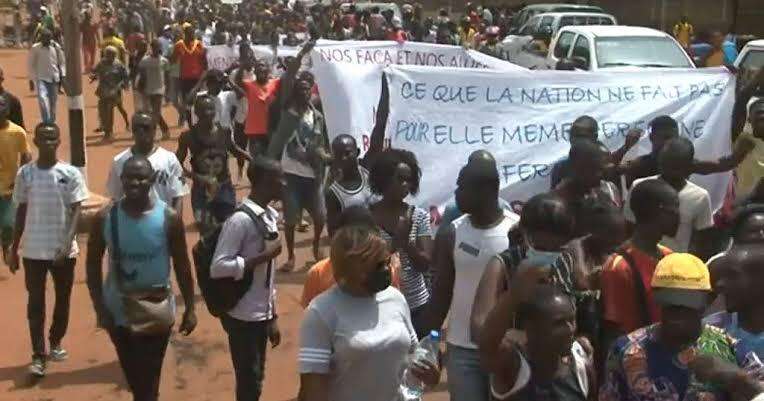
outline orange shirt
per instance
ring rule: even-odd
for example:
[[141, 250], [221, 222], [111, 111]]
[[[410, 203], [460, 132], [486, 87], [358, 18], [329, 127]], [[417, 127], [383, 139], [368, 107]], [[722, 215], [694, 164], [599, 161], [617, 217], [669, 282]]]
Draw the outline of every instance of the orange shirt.
[[246, 93], [248, 108], [247, 116], [245, 122], [245, 135], [260, 136], [268, 134], [269, 126], [269, 109], [275, 98], [280, 86], [280, 79], [271, 79], [266, 84], [262, 85], [254, 81], [243, 81], [243, 88]]
[[[335, 285], [335, 280], [333, 274], [333, 269], [331, 261], [327, 258], [314, 264], [308, 272], [304, 284], [301, 304], [305, 309], [313, 299], [330, 288]], [[391, 258], [390, 264], [392, 285], [396, 288], [400, 288], [400, 260], [398, 255], [394, 254]]]
[[[641, 309], [638, 304], [637, 291], [633, 278], [632, 268], [620, 254], [613, 254], [603, 266], [603, 270], [600, 277], [602, 303], [604, 311], [604, 319], [614, 325], [623, 333], [630, 333], [644, 326], [642, 319]], [[625, 250], [633, 259], [642, 279], [646, 294], [647, 309], [652, 324], [660, 321], [660, 310], [653, 298], [651, 282], [658, 260], [630, 245]], [[659, 250], [665, 255], [672, 253], [671, 249], [659, 246]]]
[[199, 79], [203, 75], [205, 68], [204, 62], [206, 57], [204, 47], [201, 41], [195, 40], [191, 43], [190, 47], [187, 47], [185, 41], [181, 40], [175, 44], [174, 50], [180, 66], [180, 79]]

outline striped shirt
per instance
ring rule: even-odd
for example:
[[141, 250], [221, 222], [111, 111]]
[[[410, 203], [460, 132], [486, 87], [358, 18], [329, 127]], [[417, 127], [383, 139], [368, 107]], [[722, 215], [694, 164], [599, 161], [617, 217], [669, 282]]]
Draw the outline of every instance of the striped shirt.
[[[426, 304], [429, 300], [430, 294], [424, 274], [415, 269], [411, 260], [406, 252], [401, 250], [400, 252], [401, 266], [401, 289], [411, 310], [413, 310]], [[412, 217], [412, 221], [411, 230], [409, 234], [409, 242], [414, 245], [419, 237], [432, 238], [432, 232], [429, 213], [423, 209], [415, 208]], [[394, 237], [383, 229], [380, 234], [388, 243], [392, 243]]]
[[69, 257], [75, 257], [78, 252], [76, 239], [70, 244], [64, 244], [72, 217], [71, 205], [81, 202], [88, 198], [88, 191], [83, 177], [78, 169], [66, 163], [59, 162], [49, 169], [40, 169], [35, 162], [22, 166], [16, 177], [13, 197], [16, 204], [27, 204], [22, 254], [24, 258], [39, 260], [53, 260], [58, 250], [65, 246], [69, 246]]

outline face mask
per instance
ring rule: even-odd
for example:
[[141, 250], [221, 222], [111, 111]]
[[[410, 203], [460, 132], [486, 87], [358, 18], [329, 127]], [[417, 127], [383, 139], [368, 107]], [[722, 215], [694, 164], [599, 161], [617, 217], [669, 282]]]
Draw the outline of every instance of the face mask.
[[384, 290], [388, 288], [391, 284], [391, 273], [390, 269], [380, 269], [372, 272], [368, 275], [365, 285], [367, 289], [371, 294], [375, 294]]
[[561, 252], [557, 251], [543, 251], [535, 249], [529, 239], [526, 239], [527, 244], [526, 259], [529, 264], [533, 266], [553, 266], [557, 259], [561, 257]]

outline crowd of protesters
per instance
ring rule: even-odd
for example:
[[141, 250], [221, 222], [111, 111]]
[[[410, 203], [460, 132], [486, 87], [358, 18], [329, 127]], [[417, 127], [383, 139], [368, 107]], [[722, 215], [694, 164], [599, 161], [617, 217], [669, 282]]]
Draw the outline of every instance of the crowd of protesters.
[[[669, 116], [658, 116], [649, 123], [651, 153], [624, 163], [624, 156], [643, 133], [630, 131], [622, 148], [612, 153], [601, 143], [597, 120], [583, 115], [570, 124], [570, 154], [554, 166], [550, 191], [535, 195], [515, 210], [499, 197], [500, 178], [495, 157], [485, 150], [473, 152], [453, 183], [456, 203], [446, 223], [408, 201], [419, 191], [423, 171], [413, 152], [383, 146], [389, 106], [384, 84], [369, 149], [362, 158], [352, 135], [328, 135], [312, 75], [299, 69], [318, 38], [411, 40], [476, 47], [488, 53], [508, 27], [513, 10], [468, 6], [461, 20], [441, 11], [436, 18], [424, 18], [421, 6], [403, 4], [401, 18], [381, 9], [246, 1], [237, 8], [212, 2], [175, 2], [144, 8], [141, 2], [105, 2], [97, 7], [82, 3], [84, 71], [97, 81], [99, 128], [107, 139], [114, 137], [114, 109], [119, 110], [135, 143], [114, 157], [106, 187], [113, 202], [96, 215], [87, 243], [87, 283], [99, 326], [108, 331], [135, 401], [157, 401], [162, 363], [176, 315], [170, 275], [173, 271], [185, 305], [178, 331], [188, 336], [196, 326], [194, 274], [211, 312], [219, 319], [229, 342], [238, 401], [260, 399], [268, 345], [281, 343], [275, 285], [276, 260], [282, 253], [281, 222], [287, 249], [281, 272], [296, 270], [295, 235], [307, 211], [313, 229], [312, 248], [315, 264], [305, 277], [299, 353], [300, 401], [397, 401], [404, 368], [431, 388], [441, 381], [441, 369], [448, 370], [448, 390], [453, 401], [524, 400], [690, 400], [761, 399], [764, 370], [764, 304], [758, 294], [764, 283], [764, 99], [750, 96], [764, 88], [764, 72], [740, 90], [735, 111], [744, 117], [731, 154], [716, 160], [696, 160], [692, 141], [680, 136], [678, 122]], [[82, 173], [56, 156], [61, 134], [54, 115], [65, 66], [53, 23], [41, 26], [29, 54], [30, 78], [38, 95], [43, 120], [26, 131], [18, 99], [0, 89], [0, 219], [4, 260], [13, 273], [22, 268], [29, 296], [28, 314], [32, 351], [31, 374], [44, 377], [48, 363], [70, 357], [64, 346], [78, 245], [75, 233], [88, 192]], [[687, 179], [693, 174], [712, 174], [736, 169], [738, 180], [727, 218], [715, 220], [708, 191]], [[282, 44], [303, 46], [278, 78], [272, 76], [272, 61], [255, 57], [249, 44], [277, 45]], [[205, 48], [216, 43], [240, 46], [240, 61], [228, 71], [208, 70]], [[411, 358], [420, 339], [447, 326], [443, 363]], [[187, 195], [201, 236], [190, 261], [182, 210]], [[177, 108], [181, 130], [174, 153], [158, 141], [173, 139], [162, 110], [166, 102]], [[45, 284], [48, 271], [54, 279], [55, 305], [49, 336], [45, 338]], [[135, 111], [130, 119], [121, 99], [126, 90], [134, 94]], [[235, 184], [246, 176], [251, 192], [237, 200]], [[326, 226], [332, 241], [326, 258], [320, 240]], [[37, 159], [32, 161], [28, 141], [38, 147]], [[727, 241], [712, 241], [720, 231]]]

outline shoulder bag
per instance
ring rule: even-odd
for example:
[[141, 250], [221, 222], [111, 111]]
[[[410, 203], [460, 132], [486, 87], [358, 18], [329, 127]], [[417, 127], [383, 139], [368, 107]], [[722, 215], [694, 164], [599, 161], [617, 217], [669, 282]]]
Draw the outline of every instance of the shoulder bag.
[[118, 211], [119, 203], [115, 203], [110, 212], [112, 244], [112, 265], [115, 270], [117, 286], [121, 293], [121, 299], [125, 316], [128, 324], [128, 328], [132, 333], [142, 335], [156, 335], [166, 333], [170, 331], [175, 321], [175, 304], [174, 297], [170, 285], [138, 290], [126, 290], [125, 279], [130, 276], [134, 276], [138, 272], [127, 273], [122, 268], [120, 253], [118, 222]]

